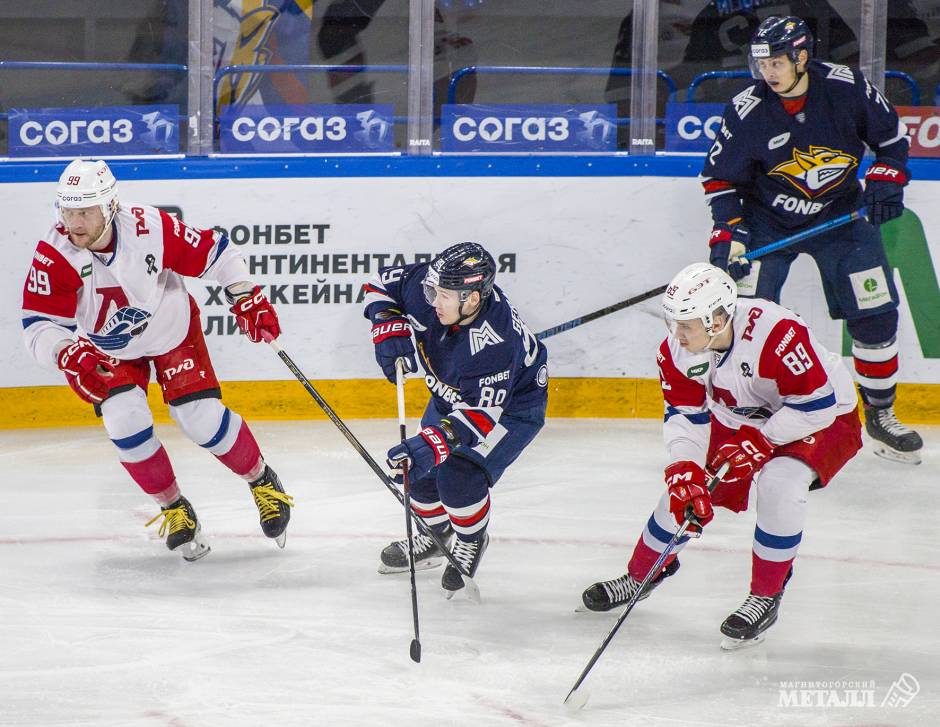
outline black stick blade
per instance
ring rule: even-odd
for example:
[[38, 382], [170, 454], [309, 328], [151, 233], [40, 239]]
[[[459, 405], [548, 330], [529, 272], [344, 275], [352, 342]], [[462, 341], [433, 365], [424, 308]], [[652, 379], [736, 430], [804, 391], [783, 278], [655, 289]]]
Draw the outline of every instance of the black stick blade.
[[420, 642], [416, 639], [412, 639], [410, 647], [410, 656], [412, 660], [416, 663], [420, 663], [421, 659], [421, 647]]

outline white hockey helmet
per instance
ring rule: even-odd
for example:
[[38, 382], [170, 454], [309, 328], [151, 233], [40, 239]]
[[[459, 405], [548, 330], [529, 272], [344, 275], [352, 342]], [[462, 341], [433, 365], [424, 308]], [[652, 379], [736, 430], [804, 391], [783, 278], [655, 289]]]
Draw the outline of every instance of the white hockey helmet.
[[[99, 205], [105, 219], [110, 222], [117, 207], [117, 182], [108, 165], [102, 160], [96, 161], [77, 159], [70, 162], [60, 177], [56, 191], [56, 211], [66, 208], [83, 208]], [[61, 214], [57, 214], [61, 222]]]
[[670, 332], [674, 333], [676, 321], [701, 320], [710, 336], [715, 336], [719, 332], [713, 330], [714, 314], [720, 307], [726, 312], [730, 321], [736, 307], [737, 287], [734, 281], [726, 272], [711, 264], [699, 262], [683, 268], [672, 280], [667, 287], [662, 300], [662, 307], [665, 319]]

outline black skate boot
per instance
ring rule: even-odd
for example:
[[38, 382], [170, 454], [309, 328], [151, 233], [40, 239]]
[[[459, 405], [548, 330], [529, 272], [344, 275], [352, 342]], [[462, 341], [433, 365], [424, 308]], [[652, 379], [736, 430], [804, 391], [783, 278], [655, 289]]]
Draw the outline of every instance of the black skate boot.
[[169, 550], [174, 551], [178, 549], [184, 560], [191, 562], [201, 558], [210, 552], [210, 548], [200, 536], [201, 526], [192, 506], [185, 497], [181, 496], [170, 505], [161, 508], [161, 512], [146, 523], [145, 527], [149, 526], [162, 517], [162, 521], [158, 532], [160, 537], [166, 537], [166, 545]]
[[[391, 543], [381, 551], [381, 563], [378, 569], [379, 574], [391, 574], [410, 570], [408, 555], [408, 539], [402, 539]], [[431, 537], [416, 532], [413, 537], [414, 545], [415, 571], [433, 568], [440, 565], [444, 557], [443, 553]], [[435, 531], [441, 541], [448, 547], [453, 534], [453, 530], [448, 523], [445, 529], [441, 531]]]
[[920, 452], [923, 446], [923, 441], [919, 434], [903, 424], [897, 418], [893, 406], [877, 407], [866, 405], [864, 408], [867, 434], [875, 443], [874, 451], [877, 455], [893, 461], [911, 464], [918, 464], [922, 462]]
[[275, 540], [279, 548], [284, 548], [286, 541], [286, 528], [290, 519], [290, 509], [293, 505], [293, 498], [286, 494], [277, 475], [270, 466], [266, 465], [264, 471], [258, 479], [249, 483], [254, 500], [259, 512], [261, 528], [266, 536]]
[[722, 640], [721, 646], [722, 650], [734, 650], [757, 644], [764, 640], [762, 634], [770, 628], [777, 620], [779, 608], [785, 588], [793, 573], [792, 566], [787, 575], [780, 592], [774, 596], [768, 597], [757, 596], [750, 594], [739, 608], [725, 619], [720, 628], [721, 632], [726, 638]]
[[[626, 574], [615, 579], [596, 583], [584, 591], [582, 595], [583, 607], [578, 607], [577, 611], [586, 611], [605, 612], [624, 605], [634, 596], [641, 583], [628, 574]], [[652, 591], [666, 578], [677, 572], [680, 566], [678, 558], [674, 558], [650, 583], [637, 600], [638, 602], [648, 598]]]
[[[482, 539], [471, 541], [467, 541], [457, 538], [452, 551], [453, 556], [470, 578], [474, 578], [483, 555], [488, 545], [489, 537], [485, 533]], [[447, 599], [452, 598], [455, 593], [465, 586], [461, 573], [449, 562], [443, 574], [441, 583]]]

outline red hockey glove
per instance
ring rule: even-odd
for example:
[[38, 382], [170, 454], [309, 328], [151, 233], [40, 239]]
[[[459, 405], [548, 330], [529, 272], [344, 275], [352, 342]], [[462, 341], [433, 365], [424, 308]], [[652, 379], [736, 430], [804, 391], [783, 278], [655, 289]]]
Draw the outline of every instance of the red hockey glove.
[[78, 396], [85, 401], [92, 404], [99, 404], [107, 398], [110, 388], [110, 380], [118, 364], [117, 360], [106, 355], [99, 350], [85, 338], [81, 338], [62, 349], [57, 358], [57, 365], [66, 375], [68, 383]]
[[235, 316], [240, 330], [253, 342], [258, 342], [276, 339], [281, 334], [278, 318], [274, 308], [262, 292], [259, 286], [255, 286], [249, 294], [237, 300], [230, 309]]
[[875, 162], [867, 170], [865, 176], [865, 188], [863, 194], [863, 202], [868, 210], [868, 218], [872, 225], [879, 225], [899, 217], [903, 212], [903, 188], [908, 179], [904, 170], [896, 168], [883, 162]]
[[717, 472], [726, 462], [730, 465], [728, 470], [721, 481], [727, 483], [739, 481], [753, 476], [768, 460], [776, 447], [758, 430], [745, 424], [727, 441], [719, 446], [708, 465], [709, 472]]
[[688, 531], [698, 532], [714, 517], [710, 496], [706, 484], [707, 475], [696, 462], [685, 460], [674, 463], [665, 468], [665, 480], [670, 498], [668, 507], [680, 526], [691, 513], [695, 518]]

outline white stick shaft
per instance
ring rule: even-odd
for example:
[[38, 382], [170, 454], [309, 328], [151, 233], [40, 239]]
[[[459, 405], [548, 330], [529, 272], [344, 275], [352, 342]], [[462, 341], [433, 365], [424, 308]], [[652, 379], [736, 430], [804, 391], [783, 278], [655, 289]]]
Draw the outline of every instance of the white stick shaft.
[[400, 357], [396, 362], [396, 377], [397, 397], [398, 417], [400, 427], [406, 427], [404, 388], [404, 361]]

